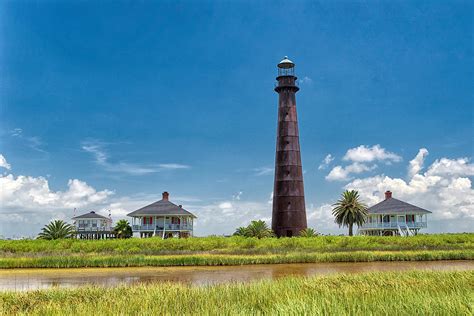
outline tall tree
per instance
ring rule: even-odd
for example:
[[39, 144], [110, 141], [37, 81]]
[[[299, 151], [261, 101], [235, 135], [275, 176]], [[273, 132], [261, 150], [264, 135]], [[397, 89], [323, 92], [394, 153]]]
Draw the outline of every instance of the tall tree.
[[42, 232], [38, 235], [38, 239], [44, 239], [48, 240], [59, 239], [70, 238], [74, 237], [76, 232], [74, 226], [71, 225], [61, 220], [53, 220], [43, 228], [42, 227]]
[[119, 220], [114, 228], [114, 232], [116, 237], [119, 238], [129, 238], [133, 235], [132, 228], [127, 220]]
[[341, 198], [333, 205], [334, 207], [332, 213], [335, 217], [335, 222], [340, 226], [349, 227], [349, 236], [353, 236], [353, 225], [355, 224], [361, 226], [366, 220], [368, 214], [366, 205], [360, 201], [360, 197], [358, 192], [354, 190], [347, 190], [343, 192]]

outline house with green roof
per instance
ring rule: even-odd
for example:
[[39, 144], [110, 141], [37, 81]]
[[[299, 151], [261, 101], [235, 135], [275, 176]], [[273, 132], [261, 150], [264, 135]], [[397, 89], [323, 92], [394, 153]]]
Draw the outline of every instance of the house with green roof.
[[402, 236], [412, 236], [417, 234], [422, 229], [427, 228], [427, 216], [433, 212], [427, 210], [400, 200], [393, 198], [391, 191], [386, 191], [384, 200], [377, 204], [368, 208], [368, 216], [365, 223], [359, 228], [358, 233], [362, 235], [377, 236], [393, 236], [397, 235]]

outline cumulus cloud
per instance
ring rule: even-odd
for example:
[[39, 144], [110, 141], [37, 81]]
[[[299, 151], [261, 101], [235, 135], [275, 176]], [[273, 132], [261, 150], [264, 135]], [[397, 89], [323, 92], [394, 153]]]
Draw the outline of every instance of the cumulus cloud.
[[77, 179], [70, 179], [67, 184], [67, 190], [63, 191], [55, 191], [51, 190], [47, 179], [43, 177], [19, 176], [10, 174], [0, 177], [0, 186], [2, 189], [0, 192], [0, 203], [3, 209], [7, 208], [30, 209], [44, 208], [53, 209], [71, 209], [85, 206], [105, 201], [114, 192], [107, 190], [98, 191], [84, 182]]
[[[474, 216], [474, 192], [470, 176], [474, 175], [474, 165], [466, 158], [452, 159], [444, 158], [437, 160], [430, 165], [425, 173], [420, 173], [421, 167], [423, 163], [422, 159], [429, 153], [421, 148], [416, 157], [412, 160], [415, 163], [410, 163], [409, 172], [413, 176], [407, 181], [400, 178], [393, 178], [382, 174], [371, 177], [356, 179], [346, 185], [345, 188], [358, 190], [365, 202], [372, 205], [381, 201], [383, 197], [383, 193], [387, 190], [393, 191], [393, 197], [401, 199], [429, 210], [433, 212], [432, 217], [436, 220], [442, 220], [453, 219], [461, 221], [464, 226], [473, 224]], [[418, 170], [418, 173], [414, 174], [414, 170]]]
[[328, 154], [323, 160], [320, 165], [319, 164], [318, 170], [322, 170], [327, 168], [329, 165], [334, 159], [334, 157], [330, 154]]
[[0, 233], [5, 234], [16, 235], [15, 234], [32, 236], [37, 234], [41, 227], [52, 219], [60, 219], [68, 221], [72, 216], [74, 208], [85, 210], [91, 208], [98, 210], [105, 210], [109, 199], [114, 193], [109, 190], [97, 190], [85, 182], [77, 179], [70, 179], [67, 184], [67, 188], [63, 191], [55, 191], [50, 188], [47, 178], [41, 177], [36, 177], [20, 175], [16, 176], [9, 174], [0, 177], [0, 207]]
[[365, 145], [361, 145], [355, 148], [352, 148], [348, 150], [343, 158], [343, 160], [347, 161], [360, 162], [387, 161], [385, 162], [398, 162], [402, 161], [402, 157], [394, 153], [388, 151], [377, 144], [371, 147]]
[[465, 158], [451, 159], [443, 158], [438, 160], [437, 160], [428, 168], [427, 175], [452, 176], [474, 176], [474, 164], [469, 163], [469, 159]]
[[317, 206], [311, 203], [307, 208], [307, 217], [308, 227], [314, 228], [317, 232], [325, 234], [337, 234], [344, 233], [335, 222], [332, 213], [332, 208], [333, 208], [331, 204], [324, 203], [324, 204]]
[[247, 226], [253, 220], [265, 220], [270, 226], [271, 222], [271, 205], [264, 201], [247, 201], [242, 199], [240, 200], [226, 200], [208, 204], [202, 204], [186, 205], [186, 209], [194, 213], [198, 216], [195, 227], [195, 235], [200, 236], [206, 235], [210, 233], [219, 235], [226, 234], [232, 234], [238, 226]]
[[363, 172], [374, 170], [377, 166], [375, 165], [369, 166], [365, 164], [355, 162], [345, 167], [339, 166], [339, 165], [334, 167], [325, 178], [329, 181], [345, 181], [351, 179], [351, 174], [359, 174]]
[[424, 162], [426, 157], [429, 153], [427, 149], [425, 148], [421, 148], [415, 158], [410, 161], [409, 163], [408, 170], [408, 174], [409, 178], [411, 178], [422, 170]]
[[188, 169], [191, 167], [183, 164], [171, 163], [163, 163], [155, 165], [148, 165], [124, 162], [117, 162], [113, 163], [109, 161], [109, 157], [107, 153], [104, 148], [104, 144], [98, 141], [88, 141], [82, 143], [82, 149], [87, 152], [90, 153], [94, 156], [96, 164], [102, 167], [107, 171], [111, 172], [124, 173], [131, 175], [142, 175], [159, 172], [167, 170]]
[[11, 169], [11, 165], [7, 162], [6, 158], [1, 154], [0, 155], [0, 167], [9, 170]]

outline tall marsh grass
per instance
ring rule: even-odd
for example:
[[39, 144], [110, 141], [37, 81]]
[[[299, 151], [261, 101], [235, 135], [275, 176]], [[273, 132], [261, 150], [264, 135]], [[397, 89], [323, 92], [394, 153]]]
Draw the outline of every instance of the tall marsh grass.
[[445, 272], [413, 271], [411, 272], [393, 272], [302, 278], [286, 278], [273, 281], [269, 280], [243, 284], [239, 283], [202, 287], [193, 287], [177, 284], [153, 284], [111, 288], [89, 287], [74, 289], [53, 289], [22, 293], [6, 292], [0, 293], [0, 315], [258, 315], [447, 315], [473, 315], [472, 299], [474, 291], [474, 275], [473, 271], [461, 272]]
[[380, 251], [409, 250], [451, 250], [474, 249], [474, 234], [439, 234], [437, 235], [420, 235], [412, 237], [382, 237], [360, 236], [349, 237], [345, 236], [322, 236], [307, 238], [269, 238], [259, 239], [234, 236], [229, 238], [221, 237], [211, 237], [180, 239], [169, 239], [163, 240], [159, 238], [108, 240], [80, 240], [74, 239], [52, 240], [22, 240], [14, 241], [0, 240], [0, 256], [51, 255], [85, 254], [89, 253], [117, 254], [153, 255], [164, 254], [197, 253], [244, 254], [285, 253], [289, 251], [316, 252], [355, 251], [367, 251], [376, 250]]
[[474, 250], [416, 250], [414, 251], [363, 251], [341, 252], [290, 252], [286, 253], [249, 255], [245, 254], [192, 254], [170, 255], [119, 255], [91, 254], [60, 256], [0, 257], [0, 269], [17, 268], [68, 268], [91, 267], [128, 267], [151, 266], [211, 266], [234, 265], [264, 264], [299, 263], [334, 262], [360, 262], [383, 261], [418, 261], [441, 260], [474, 260]]

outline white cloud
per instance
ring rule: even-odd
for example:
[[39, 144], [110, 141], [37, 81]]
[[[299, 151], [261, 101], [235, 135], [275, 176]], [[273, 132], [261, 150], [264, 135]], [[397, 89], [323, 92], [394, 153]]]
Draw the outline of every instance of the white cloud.
[[429, 153], [427, 149], [425, 148], [421, 148], [415, 158], [409, 162], [408, 173], [409, 178], [412, 178], [413, 176], [421, 171], [423, 167], [424, 161], [426, 157]]
[[254, 171], [256, 176], [262, 176], [269, 175], [273, 174], [274, 169], [270, 167], [258, 167], [260, 168], [255, 168]]
[[159, 168], [171, 170], [176, 169], [188, 169], [191, 167], [188, 165], [179, 164], [173, 163], [169, 163], [167, 164], [159, 164], [158, 166]]
[[22, 135], [23, 131], [21, 128], [14, 128], [14, 129], [10, 131], [10, 135], [15, 137], [20, 136]]
[[330, 181], [345, 181], [351, 179], [350, 175], [353, 174], [359, 174], [363, 172], [368, 171], [374, 170], [377, 166], [375, 165], [370, 166], [356, 162], [353, 163], [345, 167], [339, 166], [335, 166], [329, 173], [325, 178]]
[[443, 158], [435, 161], [429, 168], [426, 174], [430, 175], [451, 176], [474, 176], [474, 164], [470, 164], [468, 158], [460, 158], [452, 160], [452, 159]]
[[402, 161], [402, 158], [396, 154], [388, 151], [377, 144], [371, 147], [365, 145], [361, 145], [357, 147], [348, 150], [343, 158], [344, 161], [363, 162], [381, 161], [392, 162], [398, 162]]
[[322, 170], [327, 168], [329, 165], [334, 159], [334, 157], [330, 154], [328, 154], [323, 160], [320, 165], [319, 164], [318, 170]]
[[[408, 182], [402, 179], [381, 175], [354, 180], [346, 185], [345, 188], [358, 190], [365, 202], [372, 205], [382, 200], [384, 191], [389, 190], [393, 192], [393, 197], [398, 198], [407, 202], [429, 210], [433, 212], [432, 218], [435, 220], [459, 220], [461, 226], [468, 230], [472, 230], [474, 218], [474, 192], [471, 181], [468, 177], [473, 175], [474, 165], [469, 163], [467, 158], [453, 159], [443, 158], [434, 162], [424, 174], [416, 173], [412, 177]], [[410, 170], [421, 169], [422, 164], [420, 157], [427, 154], [421, 149], [418, 154], [414, 159], [417, 163], [410, 164]]]
[[1, 154], [0, 155], [0, 167], [9, 170], [11, 169], [11, 165], [7, 162], [6, 158]]
[[228, 202], [223, 202], [219, 204], [219, 208], [222, 210], [225, 210], [232, 209], [233, 206], [232, 203], [227, 201]]
[[243, 194], [242, 190], [241, 192], [240, 190], [237, 194], [233, 195], [232, 199], [235, 200], [241, 200], [241, 198]]
[[114, 193], [109, 190], [97, 190], [83, 181], [76, 179], [72, 179], [68, 181], [66, 190], [62, 191], [57, 191], [51, 190], [47, 179], [43, 177], [34, 177], [21, 175], [17, 176], [9, 174], [0, 177], [0, 219], [0, 231], [4, 235], [27, 235], [31, 237], [35, 236], [44, 225], [52, 219], [60, 219], [69, 221], [73, 214], [73, 209], [77, 208], [85, 211], [89, 209], [100, 210], [105, 210], [110, 199]]
[[272, 205], [273, 203], [274, 194], [273, 190], [270, 194], [269, 198], [267, 202], [267, 203]]
[[302, 84], [312, 84], [313, 80], [309, 77], [307, 76], [305, 76], [301, 79], [299, 79], [299, 83]]
[[52, 191], [49, 186], [48, 180], [43, 177], [34, 177], [21, 175], [16, 177], [9, 173], [8, 175], [0, 177], [0, 186], [2, 189], [0, 192], [0, 202], [2, 209], [12, 207], [26, 209], [35, 209], [39, 207], [51, 209], [71, 209], [80, 207], [105, 201], [113, 192], [108, 190], [98, 191], [84, 182], [77, 179], [72, 179], [67, 182], [68, 189], [64, 191]]
[[16, 128], [10, 131], [10, 135], [19, 139], [23, 141], [27, 147], [28, 147], [34, 150], [42, 153], [46, 153], [46, 151], [42, 148], [44, 144], [40, 137], [36, 136], [27, 136], [23, 133], [23, 129], [19, 128]]
[[104, 149], [104, 144], [100, 142], [96, 141], [88, 141], [82, 143], [82, 149], [87, 152], [93, 154], [96, 163], [102, 167], [107, 171], [111, 172], [124, 173], [132, 175], [142, 175], [159, 172], [167, 170], [188, 169], [191, 167], [183, 164], [171, 163], [165, 163], [154, 165], [143, 165], [134, 163], [120, 162], [113, 163], [109, 161], [108, 155]]
[[195, 235], [200, 236], [211, 234], [216, 234], [220, 235], [224, 234], [229, 235], [233, 233], [237, 227], [246, 226], [253, 220], [265, 220], [269, 226], [271, 223], [271, 205], [264, 201], [227, 200], [209, 204], [184, 205], [186, 209], [196, 214], [198, 218], [195, 223]]

